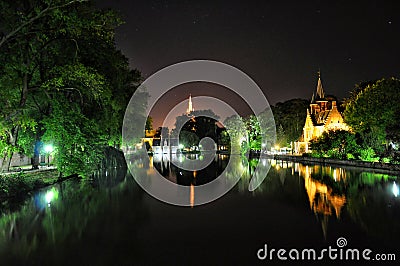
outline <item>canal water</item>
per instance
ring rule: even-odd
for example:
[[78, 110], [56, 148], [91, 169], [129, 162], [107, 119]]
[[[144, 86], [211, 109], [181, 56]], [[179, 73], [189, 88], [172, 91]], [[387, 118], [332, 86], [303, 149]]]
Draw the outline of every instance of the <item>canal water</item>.
[[[223, 197], [211, 203], [192, 208], [172, 206], [159, 201], [150, 196], [139, 187], [132, 176], [116, 169], [99, 172], [91, 180], [69, 180], [37, 192], [17, 209], [12, 210], [2, 209], [0, 221], [0, 265], [244, 265], [267, 264], [274, 265], [282, 261], [274, 255], [271, 259], [259, 260], [256, 253], [261, 249], [301, 249], [311, 248], [319, 251], [327, 247], [338, 248], [338, 239], [345, 242], [340, 247], [363, 250], [371, 248], [373, 254], [396, 254], [397, 264], [400, 259], [400, 208], [399, 181], [396, 176], [365, 169], [302, 164], [285, 161], [270, 160], [271, 168], [266, 178], [259, 188], [253, 192], [248, 191], [250, 175], [258, 163], [267, 163], [256, 159], [248, 160], [244, 159], [237, 162], [238, 166], [245, 169], [244, 174], [237, 185]], [[225, 155], [217, 155], [213, 163], [207, 168], [194, 174], [171, 165], [168, 158], [158, 157], [151, 158], [150, 163], [142, 166], [147, 170], [157, 170], [170, 180], [179, 184], [193, 186], [193, 196], [195, 201], [196, 186], [210, 181], [221, 173], [230, 158]], [[328, 259], [323, 262], [339, 265], [349, 261]], [[308, 262], [294, 260], [287, 262], [295, 265]], [[387, 260], [383, 265], [391, 265]]]

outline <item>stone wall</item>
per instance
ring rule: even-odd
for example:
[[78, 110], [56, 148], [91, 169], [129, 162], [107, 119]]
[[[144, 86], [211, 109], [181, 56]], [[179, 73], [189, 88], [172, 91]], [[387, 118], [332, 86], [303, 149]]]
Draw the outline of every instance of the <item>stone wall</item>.
[[[16, 167], [25, 165], [29, 165], [31, 162], [30, 158], [24, 155], [22, 155], [18, 153], [14, 153], [12, 159], [11, 158], [11, 163], [10, 167]], [[1, 158], [0, 160], [0, 164], [1, 166], [3, 162], [3, 158]]]

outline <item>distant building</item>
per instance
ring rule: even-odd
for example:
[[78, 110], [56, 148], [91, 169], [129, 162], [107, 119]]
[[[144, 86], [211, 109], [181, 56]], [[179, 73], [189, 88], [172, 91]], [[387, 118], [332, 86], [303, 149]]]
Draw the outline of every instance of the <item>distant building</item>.
[[319, 75], [316, 93], [313, 93], [309, 108], [307, 110], [307, 115], [302, 135], [299, 140], [300, 141], [294, 143], [294, 152], [297, 153], [309, 152], [309, 144], [310, 140], [317, 138], [325, 132], [332, 130], [349, 130], [349, 126], [345, 123], [341, 114], [337, 108], [337, 103], [335, 97], [329, 96], [325, 96], [320, 75]]
[[194, 112], [194, 108], [193, 107], [191, 93], [189, 96], [189, 100], [188, 107], [186, 113], [188, 115]]
[[[200, 140], [206, 137], [212, 138], [216, 144], [212, 147], [206, 147], [204, 142], [201, 147], [193, 147], [197, 149], [216, 150], [220, 152], [229, 152], [230, 148], [230, 140], [225, 128], [222, 123], [213, 118], [213, 114], [211, 110], [199, 110], [195, 111], [194, 109], [191, 94], [189, 97], [188, 106], [185, 113], [178, 117], [177, 118], [176, 126], [181, 130], [194, 133]], [[155, 154], [171, 154], [179, 152], [179, 138], [174, 133], [173, 129], [171, 133], [167, 128], [160, 127], [156, 130], [145, 130], [145, 135], [141, 140], [141, 142], [136, 145], [133, 150], [141, 149], [145, 144], [147, 150], [151, 151]], [[178, 123], [184, 123], [181, 125]]]

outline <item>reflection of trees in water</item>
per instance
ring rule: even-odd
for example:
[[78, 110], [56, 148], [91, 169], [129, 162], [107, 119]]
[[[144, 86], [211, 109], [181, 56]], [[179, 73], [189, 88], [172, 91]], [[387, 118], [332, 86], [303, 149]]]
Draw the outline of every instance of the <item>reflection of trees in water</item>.
[[[98, 186], [94, 189], [90, 182], [81, 182], [77, 180], [72, 180], [58, 184], [52, 189], [57, 192], [58, 199], [54, 198], [54, 193], [48, 193], [50, 189], [41, 191], [17, 212], [5, 215], [0, 220], [0, 254], [2, 262], [11, 264], [16, 262], [24, 264], [31, 263], [48, 264], [53, 261], [69, 264], [110, 264], [118, 262], [118, 258], [112, 257], [112, 252], [124, 245], [135, 247], [136, 233], [141, 224], [145, 221], [147, 212], [141, 203], [143, 193], [134, 183], [133, 177], [127, 177], [113, 188], [106, 188]], [[129, 221], [129, 229], [127, 226], [119, 228], [119, 221]], [[136, 254], [135, 249], [131, 249], [130, 254]], [[99, 256], [101, 254], [101, 261], [96, 261]], [[129, 243], [120, 243], [120, 241], [129, 241]], [[125, 234], [130, 234], [128, 240]]]
[[327, 166], [314, 165], [310, 166], [306, 166], [298, 164], [299, 173], [304, 179], [305, 187], [309, 200], [310, 206], [321, 222], [325, 238], [327, 233], [327, 229], [328, 217], [335, 217], [339, 220], [343, 211], [347, 214], [369, 234], [375, 236], [385, 239], [390, 239], [394, 237], [394, 233], [400, 233], [400, 226], [397, 221], [400, 219], [400, 201], [392, 195], [389, 190], [392, 184], [388, 181], [394, 178], [387, 174], [364, 172], [358, 169], [348, 170]]
[[370, 234], [377, 237], [382, 238], [388, 241], [398, 241], [398, 237], [400, 234], [400, 200], [391, 193], [393, 182], [384, 182], [384, 178], [380, 179], [378, 177], [373, 184], [369, 183], [369, 184], [359, 182], [352, 184], [349, 190], [348, 196], [347, 211], [352, 220], [361, 225], [362, 228]]
[[[364, 172], [360, 169], [349, 169], [317, 165], [305, 165], [289, 162], [273, 161], [272, 166], [266, 178], [259, 188], [252, 193], [256, 195], [261, 194], [265, 197], [274, 201], [282, 201], [299, 208], [307, 206], [315, 215], [322, 227], [323, 233], [326, 239], [328, 232], [328, 223], [330, 219], [339, 220], [348, 215], [357, 224], [370, 235], [387, 240], [392, 240], [400, 233], [400, 198], [393, 196], [393, 177], [387, 174]], [[248, 183], [250, 179], [250, 173], [254, 170], [256, 162], [245, 162], [241, 164], [238, 160], [236, 169], [244, 170], [244, 174], [238, 184], [238, 190], [242, 193], [248, 193]]]

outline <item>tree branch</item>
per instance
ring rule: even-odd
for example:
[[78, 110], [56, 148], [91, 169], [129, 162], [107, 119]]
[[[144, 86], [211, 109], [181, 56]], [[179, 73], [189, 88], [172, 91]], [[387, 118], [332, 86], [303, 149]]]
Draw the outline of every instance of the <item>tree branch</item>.
[[12, 31], [9, 33], [3, 36], [0, 41], [0, 49], [4, 43], [15, 35], [25, 27], [39, 19], [44, 16], [49, 12], [55, 9], [62, 8], [71, 5], [75, 3], [87, 2], [90, 0], [73, 0], [71, 1], [61, 5], [57, 5], [52, 7], [49, 6], [44, 9], [35, 16], [20, 25]]

